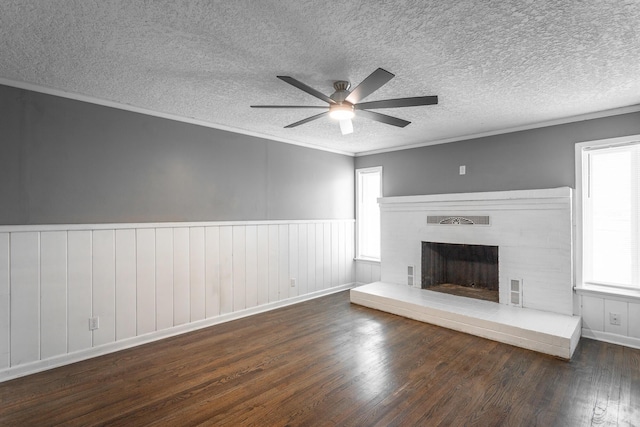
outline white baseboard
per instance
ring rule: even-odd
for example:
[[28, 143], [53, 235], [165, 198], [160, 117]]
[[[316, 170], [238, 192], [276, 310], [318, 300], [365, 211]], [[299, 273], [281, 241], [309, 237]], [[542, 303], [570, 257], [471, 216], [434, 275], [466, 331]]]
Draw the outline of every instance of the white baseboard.
[[594, 331], [589, 329], [583, 328], [582, 331], [582, 337], [624, 346], [633, 348], [640, 349], [640, 338], [629, 337], [621, 335], [598, 331]]
[[287, 299], [207, 319], [173, 327], [168, 329], [153, 332], [148, 334], [103, 345], [30, 363], [8, 368], [0, 371], [0, 382], [2, 382], [85, 360], [104, 355], [171, 337], [261, 313], [331, 294], [351, 289], [356, 286], [355, 282], [342, 285]]

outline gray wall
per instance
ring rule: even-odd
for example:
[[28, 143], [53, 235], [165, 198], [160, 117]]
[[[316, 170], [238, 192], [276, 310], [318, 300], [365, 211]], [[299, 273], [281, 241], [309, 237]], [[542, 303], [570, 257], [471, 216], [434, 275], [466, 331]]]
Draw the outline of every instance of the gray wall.
[[190, 221], [344, 219], [354, 217], [353, 158], [272, 141], [33, 92], [0, 85], [0, 224], [33, 224]]
[[[579, 142], [630, 135], [640, 133], [640, 112], [616, 116], [462, 141], [388, 153], [358, 157], [355, 162], [356, 168], [383, 166], [383, 181], [384, 196], [395, 196], [551, 188], [569, 186], [575, 188], [575, 144]], [[467, 175], [459, 175], [459, 165], [466, 165]]]

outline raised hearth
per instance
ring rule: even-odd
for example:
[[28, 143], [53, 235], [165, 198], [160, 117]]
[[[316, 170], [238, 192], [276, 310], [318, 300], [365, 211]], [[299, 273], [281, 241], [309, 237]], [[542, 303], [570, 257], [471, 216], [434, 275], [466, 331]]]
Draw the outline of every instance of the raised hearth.
[[571, 316], [529, 309], [519, 308], [473, 299], [457, 297], [403, 285], [380, 282], [376, 282], [349, 290], [352, 303], [463, 332], [566, 359], [570, 359], [579, 341], [581, 328], [581, 317]]

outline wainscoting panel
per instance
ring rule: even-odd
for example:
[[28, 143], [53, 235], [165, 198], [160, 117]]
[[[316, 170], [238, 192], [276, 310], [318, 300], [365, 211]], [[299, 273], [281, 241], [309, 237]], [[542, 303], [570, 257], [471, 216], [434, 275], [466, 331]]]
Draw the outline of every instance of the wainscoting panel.
[[115, 252], [116, 262], [116, 340], [121, 340], [136, 336], [137, 326], [136, 311], [137, 313], [136, 300], [136, 230], [132, 229], [116, 230], [115, 234], [116, 242], [116, 248]]
[[[92, 316], [98, 318], [99, 328], [93, 331], [93, 346], [97, 346], [110, 343], [115, 341], [115, 230], [94, 230], [93, 234], [92, 267], [93, 274], [92, 293]], [[138, 280], [140, 291], [144, 290], [144, 282]], [[150, 232], [153, 238], [153, 229], [140, 231]], [[143, 270], [139, 261], [137, 271]], [[144, 313], [145, 311], [138, 308], [137, 313]], [[138, 298], [138, 303], [148, 298]], [[153, 255], [154, 251], [150, 248], [148, 252]]]
[[219, 316], [221, 305], [220, 296], [220, 227], [205, 227], [205, 251], [206, 255], [205, 264], [205, 314], [207, 318]]
[[[338, 268], [332, 268], [331, 273], [331, 279], [330, 286], [335, 286], [339, 283], [340, 271], [339, 254], [339, 250], [337, 251], [331, 251], [331, 263], [332, 267], [335, 266]], [[340, 229], [339, 224], [331, 224], [331, 242], [337, 242], [339, 249], [340, 235]]]
[[356, 281], [358, 285], [366, 284], [380, 281], [381, 275], [381, 268], [379, 262], [373, 262], [369, 261], [357, 260], [355, 264], [356, 274]]
[[[599, 340], [636, 348], [640, 348], [640, 303], [637, 296], [632, 298], [619, 295], [613, 295], [590, 293], [578, 289], [581, 313], [583, 319], [582, 330], [582, 336]], [[611, 323], [611, 313], [617, 314], [619, 319], [619, 325]]]
[[11, 314], [10, 321], [10, 332], [11, 366], [40, 360], [40, 283], [39, 279], [40, 275], [39, 255], [40, 233], [36, 232], [11, 233], [10, 268], [10, 310]]
[[167, 329], [174, 326], [173, 309], [173, 301], [174, 297], [173, 292], [173, 229], [156, 229], [156, 269], [155, 273], [156, 281], [156, 326], [157, 330]]
[[156, 247], [155, 238], [155, 229], [137, 229], [137, 292], [136, 296], [137, 304], [137, 335], [141, 335], [152, 332], [156, 329], [156, 315], [155, 308], [156, 298], [155, 251]]
[[204, 227], [193, 227], [189, 229], [190, 243], [189, 248], [190, 260], [189, 258], [190, 272], [189, 276], [190, 284], [190, 304], [191, 322], [206, 319], [206, 295], [205, 262], [205, 231]]
[[246, 296], [247, 292], [246, 273], [246, 226], [235, 226], [232, 228], [231, 257], [231, 280], [229, 281], [233, 297], [232, 311], [238, 311], [246, 308]]
[[[231, 313], [234, 309], [233, 304], [234, 291], [233, 272], [233, 238], [232, 227], [226, 226], [220, 228], [220, 239], [219, 243], [220, 251], [220, 310], [221, 314]], [[240, 293], [240, 288], [244, 286], [244, 283], [237, 283], [238, 291]]]
[[324, 268], [323, 275], [323, 281], [322, 285], [320, 289], [325, 289], [331, 287], [332, 283], [332, 249], [331, 251], [332, 236], [331, 232], [332, 224], [324, 224], [323, 237], [323, 264]]
[[269, 280], [269, 226], [265, 225], [257, 225], [257, 276], [258, 280], [257, 287], [257, 305], [260, 306], [267, 304], [269, 300], [268, 284]]
[[316, 245], [315, 251], [316, 255], [315, 267], [316, 265], [315, 279], [315, 283], [314, 290], [318, 291], [324, 288], [324, 274], [325, 270], [324, 263], [324, 243], [325, 239], [324, 230], [324, 224], [316, 224], [316, 237], [315, 241]]
[[258, 305], [258, 286], [259, 282], [258, 265], [257, 226], [253, 225], [247, 225], [245, 231], [245, 274], [246, 292], [245, 296], [246, 300], [246, 308], [251, 308]]
[[289, 265], [288, 278], [294, 281], [295, 286], [289, 286], [289, 297], [297, 297], [299, 286], [297, 282], [299, 262], [299, 229], [298, 224], [291, 224], [289, 227]]
[[63, 231], [41, 232], [41, 257], [40, 261], [41, 269], [40, 277], [41, 285], [41, 316], [40, 320], [41, 336], [41, 352], [40, 357], [44, 359], [66, 353], [67, 313], [66, 287], [67, 283], [67, 233]]
[[308, 292], [313, 292], [316, 288], [316, 228], [314, 224], [307, 224], [307, 229], [307, 284], [306, 284]]
[[640, 339], [640, 303], [634, 303], [628, 302], [628, 311], [629, 315], [628, 322], [628, 335], [633, 338]]
[[[92, 315], [92, 232], [87, 230], [77, 231], [72, 230], [67, 232], [68, 270], [67, 297], [68, 304], [67, 325], [67, 353], [73, 353], [92, 348], [92, 333], [88, 327], [88, 320]], [[11, 333], [17, 333], [12, 327]]]
[[353, 220], [301, 221], [79, 225], [0, 226], [0, 381], [233, 319], [350, 287], [355, 283]]
[[308, 273], [307, 275], [308, 267], [308, 228], [306, 224], [301, 224], [298, 228], [298, 269], [296, 277], [297, 279], [298, 292], [301, 296], [308, 292]]
[[345, 244], [346, 240], [346, 228], [344, 223], [338, 224], [339, 248], [338, 254], [339, 276], [338, 283], [342, 283], [345, 279], [347, 274], [345, 261], [346, 257], [346, 248]]
[[[202, 320], [207, 318], [207, 276], [206, 249], [207, 245], [206, 238], [206, 233], [204, 227], [193, 227], [189, 229], [189, 261], [189, 286], [191, 294], [191, 321]], [[214, 298], [216, 302], [217, 313], [219, 314], [220, 302], [220, 284], [216, 282], [216, 287], [214, 287], [216, 294]], [[219, 246], [219, 243], [212, 243]]]
[[[174, 326], [190, 323], [190, 276], [189, 229], [185, 227], [173, 229], [174, 240], [173, 265], [173, 271], [174, 275], [173, 280], [174, 308]], [[218, 314], [218, 312], [212, 313], [212, 316]]]
[[279, 284], [279, 226], [277, 225], [269, 225], [268, 234], [268, 302], [274, 302], [278, 300]]
[[278, 290], [277, 301], [289, 297], [289, 226], [285, 224], [281, 224], [279, 227], [279, 235], [278, 239], [279, 243], [279, 251], [278, 284]]
[[10, 315], [10, 310], [9, 287], [10, 283], [9, 272], [9, 261], [10, 263], [9, 252], [10, 248], [9, 243], [9, 233], [0, 233], [0, 370], [8, 368], [10, 365], [9, 357], [10, 357], [9, 335]]

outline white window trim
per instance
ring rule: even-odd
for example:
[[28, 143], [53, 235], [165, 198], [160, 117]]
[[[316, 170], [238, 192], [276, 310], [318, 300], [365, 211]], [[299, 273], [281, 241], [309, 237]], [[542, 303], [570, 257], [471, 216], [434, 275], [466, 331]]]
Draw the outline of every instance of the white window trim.
[[628, 136], [581, 142], [575, 144], [575, 179], [576, 185], [574, 213], [575, 211], [575, 276], [576, 280], [575, 289], [578, 294], [610, 296], [619, 297], [623, 300], [634, 299], [632, 300], [640, 299], [640, 290], [631, 289], [626, 287], [620, 288], [613, 286], [585, 283], [583, 272], [584, 262], [584, 232], [583, 228], [584, 222], [583, 212], [585, 207], [582, 195], [584, 187], [588, 185], [585, 181], [583, 166], [583, 157], [586, 149], [593, 147], [605, 148], [608, 146], [612, 147], [626, 144], [637, 143], [640, 139], [640, 135], [632, 135]]
[[381, 177], [380, 184], [380, 197], [384, 197], [383, 186], [383, 166], [375, 166], [373, 167], [369, 167], [356, 169], [354, 177], [356, 184], [355, 200], [356, 214], [356, 254], [355, 261], [364, 261], [374, 263], [380, 263], [381, 259], [372, 257], [361, 256], [360, 247], [360, 227], [359, 220], [360, 216], [359, 187], [359, 174], [375, 172], [379, 172]]

